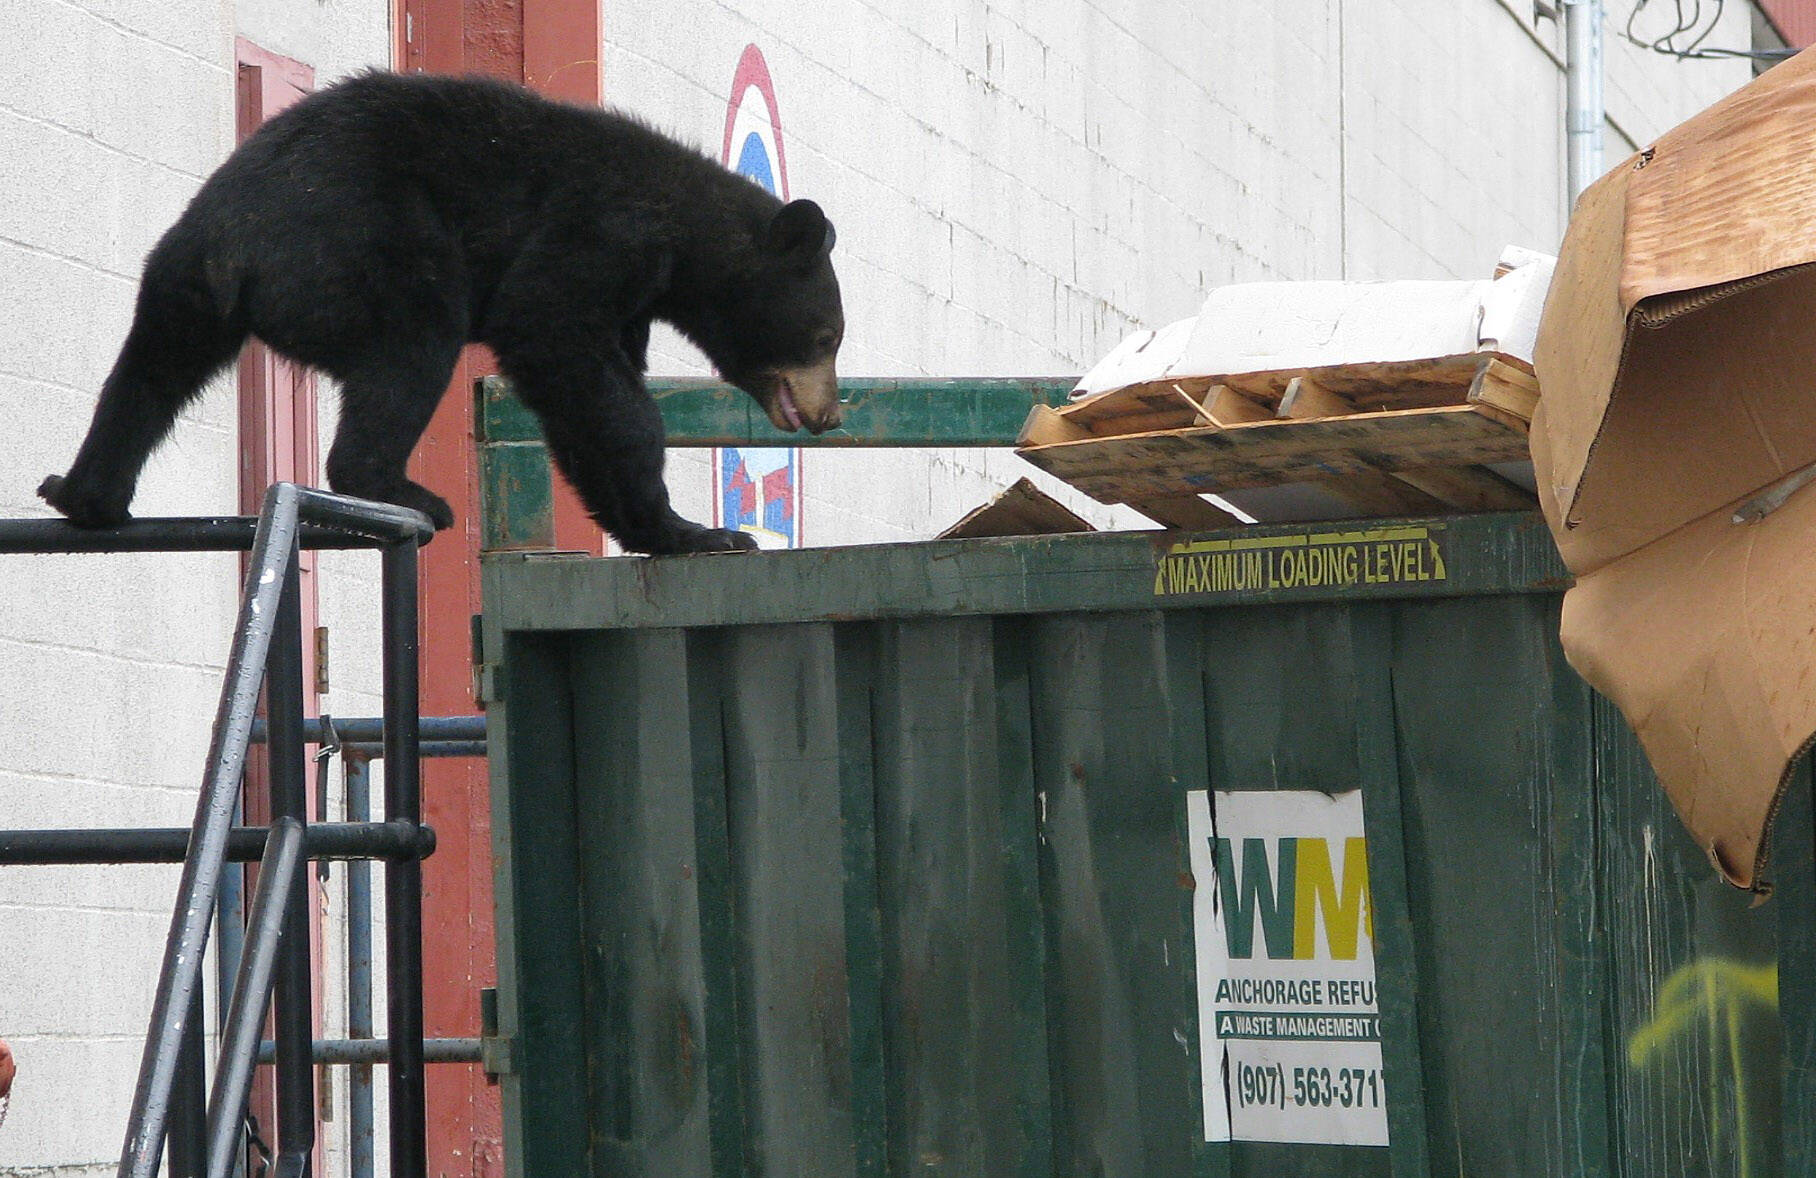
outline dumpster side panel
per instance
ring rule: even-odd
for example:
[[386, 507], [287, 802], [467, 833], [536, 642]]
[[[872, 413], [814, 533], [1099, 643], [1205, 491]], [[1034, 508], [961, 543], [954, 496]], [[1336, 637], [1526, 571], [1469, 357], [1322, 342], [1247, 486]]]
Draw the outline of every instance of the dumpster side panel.
[[[1028, 782], [1026, 750], [1004, 750], [993, 622], [988, 617], [881, 624], [874, 629], [875, 836], [882, 937], [883, 1010], [888, 1071], [889, 1172], [1044, 1176], [1052, 1173], [1037, 845], [1038, 808]], [[1009, 715], [1012, 733], [1025, 738], [1027, 716]]]
[[[1179, 620], [1200, 627], [1204, 769], [1200, 781], [1213, 790], [1315, 790], [1328, 793], [1364, 789], [1371, 865], [1378, 860], [1380, 846], [1398, 846], [1383, 833], [1364, 758], [1364, 702], [1356, 652], [1354, 607], [1332, 602], [1203, 611]], [[1409, 1171], [1395, 1168], [1395, 1157], [1419, 1157], [1419, 1150], [1402, 1136], [1392, 1139], [1390, 1149], [1246, 1142], [1219, 1147], [1229, 1155], [1229, 1173], [1238, 1178], [1380, 1178]], [[1405, 906], [1390, 882], [1395, 876], [1372, 867], [1377, 942], [1387, 920], [1405, 921]], [[1384, 1018], [1390, 1005], [1384, 982], [1394, 972], [1391, 955], [1382, 944], [1377, 949]], [[1389, 794], [1384, 805], [1397, 826], [1397, 801]], [[1388, 1100], [1397, 1102], [1389, 1059]], [[1410, 1017], [1413, 995], [1409, 987], [1403, 996]]]
[[726, 812], [737, 941], [736, 958], [748, 1157], [753, 1173], [848, 1175], [856, 1164], [845, 912], [848, 901], [840, 827], [841, 791], [833, 628], [820, 625], [744, 627], [725, 635], [721, 655]]
[[1417, 930], [1421, 1052], [1424, 1062], [1433, 1175], [1517, 1174], [1534, 1178], [1585, 1178], [1610, 1172], [1604, 1119], [1581, 1116], [1604, 1106], [1600, 1083], [1585, 1089], [1585, 1067], [1600, 1076], [1600, 1035], [1593, 1016], [1593, 994], [1580, 984], [1577, 917], [1593, 896], [1581, 888], [1593, 845], [1559, 821], [1564, 799], [1592, 797], [1587, 689], [1566, 671], [1556, 644], [1556, 601], [1529, 597], [1492, 597], [1439, 602], [1396, 612], [1392, 680], [1409, 896]]
[[685, 636], [676, 630], [580, 636], [573, 644], [575, 823], [585, 853], [580, 863], [584, 945], [585, 1022], [593, 1172], [630, 1176], [708, 1173], [710, 1165], [710, 1128], [705, 1069], [702, 1065], [705, 994], [688, 710]]
[[575, 1081], [589, 1070], [587, 1045], [579, 1024], [586, 1006], [578, 965], [582, 955], [580, 879], [582, 854], [574, 829], [573, 719], [564, 642], [551, 636], [511, 635], [504, 653], [504, 695], [536, 702], [534, 707], [514, 710], [509, 724], [489, 724], [490, 753], [505, 772], [495, 778], [493, 831], [501, 885], [496, 894], [498, 936], [512, 951], [499, 954], [499, 1033], [513, 1048], [512, 1068], [501, 1080], [507, 1140], [517, 1143], [506, 1158], [509, 1178], [588, 1173], [589, 1114], [584, 1086]]
[[1784, 1175], [1816, 1174], [1816, 1020], [1809, 1013], [1816, 1010], [1816, 937], [1810, 936], [1809, 915], [1816, 911], [1816, 866], [1811, 857], [1816, 838], [1816, 821], [1812, 815], [1812, 767], [1807, 763], [1795, 773], [1776, 823], [1772, 861], [1779, 969], [1779, 1017], [1783, 1038], [1782, 1099], [1780, 1109]]
[[1171, 762], [1163, 615], [1153, 612], [1040, 617], [1030, 626], [1035, 784], [1043, 810], [1042, 882], [1046, 905], [1057, 1175], [1191, 1174], [1192, 1138], [1183, 1128], [1201, 1123], [1194, 1052], [1182, 1029], [1191, 1025], [1190, 926], [1181, 881], [1189, 879], [1183, 801]]
[[[1611, 704], [1597, 696], [1594, 729], [1602, 805], [1602, 884], [1610, 962], [1614, 1113], [1624, 1178], [1676, 1173], [1743, 1178], [1778, 1178], [1784, 1171], [1780, 1129], [1783, 1082], [1783, 1038], [1778, 999], [1777, 931], [1781, 898], [1757, 905], [1721, 880], [1678, 822], [1634, 738]], [[1808, 841], [1778, 840], [1773, 859], [1808, 856]], [[1800, 937], [1808, 939], [1807, 909], [1799, 919]]]
[[[1197, 570], [1225, 546], [1351, 544], [1334, 526], [1246, 530], [1225, 537], [1093, 536], [764, 554], [733, 560], [618, 561], [500, 558], [487, 571], [499, 868], [500, 1023], [511, 1178], [971, 1175], [1209, 1178], [1661, 1178], [1778, 1178], [1811, 1172], [1816, 1144], [1816, 874], [1807, 770], [1779, 819], [1768, 904], [1727, 889], [1681, 830], [1619, 716], [1567, 670], [1554, 640], [1563, 573], [1535, 519], [1412, 521], [1427, 541], [1430, 580], [1215, 591]], [[1389, 1147], [1205, 1141], [1194, 900], [1211, 881], [1194, 877], [1185, 794], [1195, 791], [1362, 791]], [[1290, 803], [1246, 798], [1224, 818]]]

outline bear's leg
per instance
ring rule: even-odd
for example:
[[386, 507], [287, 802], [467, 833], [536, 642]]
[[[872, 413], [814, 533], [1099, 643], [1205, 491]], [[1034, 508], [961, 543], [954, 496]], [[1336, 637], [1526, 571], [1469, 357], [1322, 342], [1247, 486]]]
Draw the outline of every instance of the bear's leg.
[[453, 512], [444, 499], [406, 477], [407, 461], [449, 384], [461, 343], [450, 339], [397, 350], [383, 360], [341, 372], [341, 420], [325, 466], [329, 485], [335, 492], [390, 503], [421, 511], [439, 531], [453, 524]]
[[136, 484], [148, 456], [169, 432], [182, 408], [236, 355], [246, 333], [228, 322], [212, 303], [199, 275], [182, 272], [168, 248], [160, 247], [148, 261], [127, 339], [101, 392], [89, 431], [67, 475], [46, 477], [37, 493], [80, 527], [111, 527], [126, 523]]
[[658, 408], [625, 357], [575, 359], [562, 363], [501, 354], [500, 359], [520, 398], [539, 416], [552, 457], [586, 506], [590, 515], [628, 550], [658, 555], [682, 553], [755, 550], [755, 538], [743, 533], [705, 527], [679, 516], [671, 507], [663, 478], [664, 432]]

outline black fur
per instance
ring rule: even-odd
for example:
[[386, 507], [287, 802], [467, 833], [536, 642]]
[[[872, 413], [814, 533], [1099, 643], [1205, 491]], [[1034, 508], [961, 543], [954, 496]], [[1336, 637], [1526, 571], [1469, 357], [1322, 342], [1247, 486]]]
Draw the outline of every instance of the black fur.
[[[783, 203], [704, 156], [623, 115], [548, 102], [520, 88], [490, 81], [367, 73], [305, 99], [267, 123], [217, 170], [148, 257], [130, 331], [69, 474], [46, 479], [39, 494], [80, 526], [124, 523], [143, 463], [205, 381], [234, 358], [248, 334], [341, 382], [344, 412], [325, 469], [334, 490], [421, 509], [441, 528], [453, 520], [445, 501], [405, 477], [405, 464], [449, 381], [463, 343], [489, 344], [524, 402], [540, 417], [551, 454], [594, 518], [628, 549], [656, 553], [753, 548], [750, 536], [695, 525], [672, 512], [663, 480], [663, 423], [642, 381], [651, 319], [669, 321], [700, 347], [722, 373], [763, 400], [777, 396], [788, 367], [830, 362], [844, 331], [838, 288], [828, 256], [833, 231], [812, 202]], [[806, 424], [837, 424], [837, 405]]]

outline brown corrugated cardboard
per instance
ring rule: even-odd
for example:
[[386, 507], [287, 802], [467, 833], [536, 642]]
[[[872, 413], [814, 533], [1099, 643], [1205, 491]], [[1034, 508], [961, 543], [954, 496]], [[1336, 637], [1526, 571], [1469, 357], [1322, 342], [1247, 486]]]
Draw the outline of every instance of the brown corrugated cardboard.
[[974, 509], [939, 535], [939, 539], [996, 537], [1063, 534], [1094, 531], [1093, 526], [1034, 485], [1030, 479], [1022, 478], [985, 504]]
[[1763, 887], [1769, 829], [1785, 780], [1816, 729], [1816, 491], [1800, 487], [1768, 514], [1743, 509], [1761, 493], [1816, 462], [1816, 168], [1807, 130], [1816, 120], [1816, 56], [1806, 53], [1779, 67], [1624, 162], [1584, 195], [1571, 222], [1541, 326], [1535, 361], [1544, 392], [1530, 434], [1541, 502], [1577, 584], [1565, 600], [1562, 637], [1573, 666], [1617, 704], [1637, 732], [1678, 813], [1718, 868], [1737, 886]]

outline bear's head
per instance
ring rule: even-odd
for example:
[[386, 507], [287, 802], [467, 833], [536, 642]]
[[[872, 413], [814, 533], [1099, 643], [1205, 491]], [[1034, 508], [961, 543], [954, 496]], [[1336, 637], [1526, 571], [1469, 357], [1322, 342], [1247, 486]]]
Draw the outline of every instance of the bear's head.
[[779, 207], [759, 235], [751, 264], [739, 277], [731, 306], [725, 309], [728, 331], [708, 351], [724, 378], [754, 396], [778, 431], [793, 432], [804, 427], [816, 435], [839, 426], [842, 419], [835, 362], [845, 327], [839, 288], [830, 257], [835, 239], [834, 229], [818, 205], [809, 200], [795, 200]]

